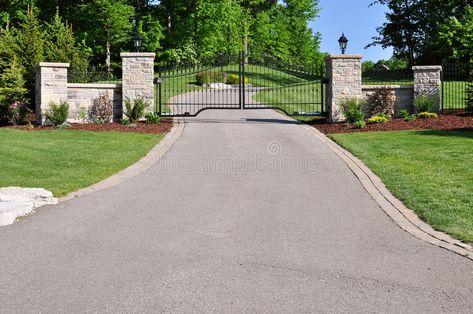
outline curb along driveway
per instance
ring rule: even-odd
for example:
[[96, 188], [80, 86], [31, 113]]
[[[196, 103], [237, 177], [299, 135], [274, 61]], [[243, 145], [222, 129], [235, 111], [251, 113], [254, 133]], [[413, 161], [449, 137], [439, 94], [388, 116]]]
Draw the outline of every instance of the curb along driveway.
[[442, 312], [473, 313], [473, 264], [470, 260], [419, 240], [403, 231], [391, 221], [371, 198], [347, 166], [312, 133], [268, 110], [254, 111], [204, 111], [198, 118], [189, 119], [181, 137], [155, 165], [139, 175], [111, 188], [66, 201], [58, 205], [40, 208], [36, 214], [11, 226], [0, 228], [0, 312], [9, 313], [67, 312], [232, 313], [373, 312]]

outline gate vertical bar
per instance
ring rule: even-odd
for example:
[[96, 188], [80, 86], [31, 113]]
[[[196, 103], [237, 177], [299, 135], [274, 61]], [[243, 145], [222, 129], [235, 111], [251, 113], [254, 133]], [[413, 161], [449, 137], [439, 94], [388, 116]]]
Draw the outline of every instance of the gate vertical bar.
[[441, 80], [441, 91], [442, 95], [441, 104], [441, 112], [444, 113], [445, 94], [445, 64], [442, 65]]
[[246, 76], [245, 69], [245, 62], [246, 56], [245, 51], [242, 51], [242, 63], [241, 61], [242, 69], [241, 85], [242, 87], [242, 107], [244, 110], [246, 105], [246, 101], [245, 88], [246, 88], [245, 83], [245, 74]]
[[321, 113], [324, 113], [325, 111], [324, 105], [325, 105], [324, 95], [325, 79], [323, 68], [324, 68], [323, 64], [321, 64], [320, 67], [319, 72], [320, 70], [319, 76], [320, 80], [320, 84], [321, 92], [320, 90], [321, 96]]
[[243, 110], [242, 95], [242, 55], [240, 52], [238, 55], [238, 72], [239, 82], [238, 80], [239, 91], [238, 95], [239, 99], [239, 109]]

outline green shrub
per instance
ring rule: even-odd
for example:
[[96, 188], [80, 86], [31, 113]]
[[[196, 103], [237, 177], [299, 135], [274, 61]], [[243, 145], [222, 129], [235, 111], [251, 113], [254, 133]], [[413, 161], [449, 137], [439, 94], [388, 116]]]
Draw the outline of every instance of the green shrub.
[[417, 97], [414, 102], [414, 106], [416, 110], [416, 112], [432, 112], [434, 107], [436, 103], [436, 98], [433, 96], [428, 96], [422, 95], [418, 97]]
[[349, 123], [349, 124], [364, 120], [365, 115], [364, 110], [366, 103], [366, 101], [358, 99], [359, 98], [348, 98], [344, 100], [343, 100], [341, 104], [341, 109], [346, 119], [347, 123]]
[[[232, 85], [234, 85], [239, 84], [240, 76], [237, 74], [232, 74], [228, 75], [226, 83]], [[245, 76], [244, 79], [244, 83], [245, 85], [249, 84], [249, 80], [248, 77]]]
[[384, 116], [380, 115], [376, 115], [368, 119], [367, 123], [370, 124], [376, 124], [378, 123], [383, 124], [389, 122], [389, 119]]
[[61, 125], [67, 121], [69, 113], [69, 105], [66, 101], [62, 101], [58, 104], [54, 102], [50, 102], [50, 108], [45, 112], [45, 116], [53, 125], [57, 126]]
[[399, 110], [398, 114], [397, 114], [399, 118], [403, 119], [405, 121], [415, 121], [416, 119], [416, 115], [412, 114], [409, 113], [408, 110], [404, 109], [400, 109], [402, 110]]
[[417, 114], [417, 117], [420, 118], [428, 119], [431, 118], [436, 118], [439, 116], [435, 113], [429, 112], [421, 112]]
[[149, 124], [156, 124], [160, 122], [161, 117], [156, 113], [152, 112], [148, 112], [145, 116], [146, 122]]
[[131, 124], [130, 120], [128, 118], [124, 118], [120, 120], [120, 122], [122, 125], [126, 125], [127, 126]]
[[125, 106], [126, 108], [125, 115], [131, 123], [132, 123], [142, 118], [145, 114], [146, 110], [149, 105], [148, 101], [141, 97], [137, 97], [133, 102], [129, 100], [130, 99], [125, 100]]
[[217, 83], [225, 83], [227, 80], [227, 75], [225, 72], [217, 71], [205, 71], [196, 74], [196, 81], [198, 85], [203, 86], [204, 84]]
[[366, 122], [364, 120], [361, 120], [357, 121], [353, 124], [355, 127], [356, 128], [361, 129], [365, 127], [366, 126]]

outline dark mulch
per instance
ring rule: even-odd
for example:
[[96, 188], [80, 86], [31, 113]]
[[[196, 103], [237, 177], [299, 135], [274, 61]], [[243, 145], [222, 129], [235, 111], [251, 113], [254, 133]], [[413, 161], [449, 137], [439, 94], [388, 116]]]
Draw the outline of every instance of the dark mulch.
[[382, 131], [414, 130], [430, 129], [433, 130], [452, 130], [473, 131], [473, 115], [463, 114], [450, 114], [448, 115], [441, 115], [437, 118], [425, 119], [418, 119], [415, 121], [405, 121], [402, 119], [394, 119], [387, 123], [383, 124], [367, 124], [365, 128], [361, 129], [357, 129], [352, 126], [347, 127], [342, 123], [326, 123], [325, 120], [316, 120], [310, 124], [325, 134], [338, 133], [350, 133], [359, 132]]
[[[64, 130], [81, 130], [88, 131], [129, 132], [146, 133], [150, 134], [163, 133], [169, 132], [173, 125], [172, 119], [162, 119], [160, 123], [156, 124], [148, 124], [144, 122], [140, 122], [136, 123], [136, 127], [127, 126], [117, 123], [109, 123], [101, 125], [92, 123], [88, 124], [73, 124], [68, 128]], [[9, 125], [7, 126], [0, 126], [0, 127], [17, 129], [21, 130], [32, 131], [53, 130], [57, 129], [52, 126], [35, 126], [34, 128], [30, 128], [26, 125], [14, 126]]]

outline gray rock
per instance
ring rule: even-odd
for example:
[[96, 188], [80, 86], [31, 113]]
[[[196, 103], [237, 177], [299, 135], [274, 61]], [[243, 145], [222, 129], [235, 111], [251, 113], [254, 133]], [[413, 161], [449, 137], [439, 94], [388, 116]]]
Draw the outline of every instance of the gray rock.
[[8, 188], [0, 188], [0, 226], [12, 224], [18, 217], [24, 216], [30, 214], [35, 208], [46, 205], [56, 204], [58, 203], [58, 199], [54, 197], [52, 193], [44, 189], [37, 188], [6, 187]]

